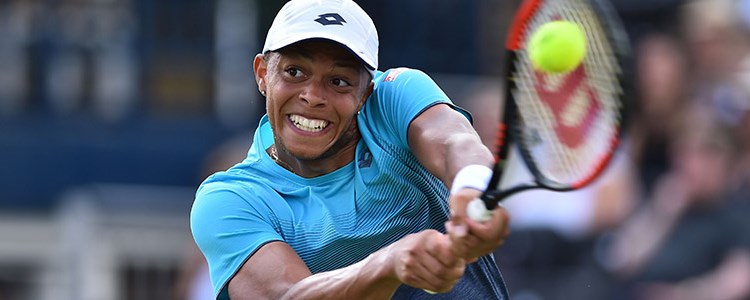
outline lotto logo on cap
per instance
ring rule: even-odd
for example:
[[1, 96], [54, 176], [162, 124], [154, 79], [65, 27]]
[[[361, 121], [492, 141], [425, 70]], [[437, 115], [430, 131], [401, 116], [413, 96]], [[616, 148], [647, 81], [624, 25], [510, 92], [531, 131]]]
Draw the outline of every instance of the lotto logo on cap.
[[315, 19], [315, 21], [325, 26], [330, 25], [342, 25], [346, 22], [339, 14], [335, 13], [328, 13], [326, 14], [320, 15], [319, 18]]
[[377, 31], [370, 17], [361, 7], [351, 0], [292, 0], [282, 7], [273, 22], [266, 39], [263, 52], [275, 51], [297, 42], [310, 39], [327, 39], [338, 43], [347, 48], [361, 60], [372, 73], [378, 67], [378, 38]]

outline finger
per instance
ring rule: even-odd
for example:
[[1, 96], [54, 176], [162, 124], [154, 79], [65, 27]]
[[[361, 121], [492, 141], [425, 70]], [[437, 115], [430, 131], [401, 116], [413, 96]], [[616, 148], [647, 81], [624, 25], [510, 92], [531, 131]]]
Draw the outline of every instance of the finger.
[[445, 268], [449, 268], [465, 264], [465, 261], [453, 251], [452, 242], [449, 236], [441, 234], [430, 240], [429, 241], [426, 248], [427, 253], [433, 257]]
[[[494, 210], [492, 216], [492, 221], [487, 224], [480, 224], [488, 226], [480, 228], [475, 232], [474, 231], [470, 232], [479, 239], [483, 245], [481, 246], [484, 251], [492, 251], [503, 244], [510, 233], [509, 218], [506, 210], [500, 207], [500, 208]], [[470, 227], [471, 230], [474, 230], [474, 227]]]
[[465, 224], [466, 214], [466, 203], [462, 199], [461, 195], [452, 195], [451, 198], [450, 205], [451, 213], [450, 222], [452, 226], [451, 234], [456, 237], [460, 237], [464, 236], [469, 232]]
[[449, 291], [458, 280], [463, 273], [463, 267], [446, 268], [436, 259], [425, 256], [418, 265], [411, 266], [410, 269], [405, 271], [406, 277], [404, 283], [414, 287], [420, 288], [432, 292], [436, 292], [440, 293]]
[[494, 232], [490, 238], [494, 238], [496, 242], [496, 247], [503, 243], [510, 233], [510, 229], [509, 222], [510, 219], [507, 211], [503, 206], [498, 206], [493, 212], [493, 219], [496, 220], [499, 225], [495, 227], [498, 231], [497, 235]]
[[456, 233], [456, 226], [451, 221], [447, 221], [445, 225], [447, 232], [451, 242], [451, 248], [453, 253], [460, 257], [466, 257], [467, 251], [470, 247], [467, 243], [467, 236], [468, 235], [464, 234], [460, 236]]
[[433, 293], [436, 289], [433, 285], [430, 284], [428, 280], [422, 277], [419, 272], [412, 271], [408, 271], [401, 280], [405, 284], [416, 288], [420, 288]]
[[465, 266], [464, 260], [456, 257], [452, 252], [450, 240], [447, 235], [434, 230], [427, 230], [417, 235], [419, 238], [414, 251], [409, 251], [407, 255], [400, 258], [399, 277], [403, 283], [419, 288], [432, 290], [438, 292], [449, 290], [462, 274]]
[[451, 280], [443, 282], [440, 286], [434, 289], [425, 289], [427, 290], [434, 291], [438, 293], [446, 293], [451, 291], [456, 284], [460, 281], [461, 277], [459, 276], [460, 277], [456, 277]]
[[465, 271], [465, 264], [461, 264], [449, 268], [439, 267], [436, 269], [432, 269], [428, 266], [424, 266], [428, 269], [428, 273], [421, 275], [422, 280], [426, 285], [423, 289], [434, 292], [442, 293], [450, 291], [455, 284], [461, 279]]
[[[471, 235], [465, 235], [467, 236], [459, 237], [451, 236], [451, 247], [452, 253], [457, 256], [466, 259], [470, 259], [476, 256], [474, 253], [476, 248], [481, 245], [481, 241], [475, 236]], [[453, 230], [453, 226], [449, 221], [446, 225], [446, 229], [449, 233]]]
[[498, 207], [494, 210], [494, 215], [495, 213], [500, 220], [502, 229], [503, 228], [508, 228], [510, 218], [508, 212], [503, 205], [498, 205]]
[[497, 217], [501, 218], [501, 226], [502, 230], [500, 234], [500, 236], [501, 242], [505, 240], [510, 234], [511, 230], [509, 223], [510, 218], [507, 211], [504, 208], [500, 207], [500, 210], [497, 212], [499, 216]]
[[461, 260], [462, 263], [447, 266], [443, 264], [438, 260], [433, 258], [432, 260], [426, 259], [424, 262], [423, 266], [428, 275], [421, 276], [423, 279], [428, 280], [433, 283], [439, 285], [443, 285], [447, 282], [451, 282], [454, 281], [462, 276], [464, 272], [465, 266], [464, 260]]
[[415, 287], [422, 288], [428, 288], [428, 281], [423, 274], [428, 274], [420, 259], [427, 256], [423, 253], [419, 254], [420, 250], [397, 259], [399, 260], [397, 272], [399, 280], [405, 284]]
[[494, 242], [504, 237], [504, 233], [508, 227], [509, 218], [507, 212], [504, 208], [498, 207], [492, 213], [490, 220], [483, 222], [476, 222], [472, 220], [466, 220], [467, 227], [469, 231], [469, 236], [475, 236], [482, 242]]
[[425, 251], [428, 255], [421, 262], [429, 275], [422, 276], [422, 279], [430, 281], [439, 287], [444, 287], [431, 290], [435, 291], [442, 291], [446, 288], [450, 288], [464, 273], [466, 261], [453, 254], [451, 239], [446, 235], [442, 234], [431, 235], [425, 244]]
[[450, 220], [454, 226], [454, 234], [459, 237], [468, 234], [468, 228], [466, 227], [467, 213], [466, 211], [468, 203], [475, 198], [481, 195], [481, 191], [465, 188], [452, 195], [450, 199], [451, 218]]
[[[468, 235], [461, 237], [452, 236], [454, 252], [458, 255], [465, 258], [475, 258], [489, 253], [493, 251], [503, 243], [509, 232], [507, 225], [508, 221], [507, 214], [504, 209], [498, 209], [492, 211], [491, 219], [484, 222], [478, 222], [469, 219], [465, 220], [468, 228]], [[449, 233], [453, 229], [450, 224], [446, 224], [446, 229]]]

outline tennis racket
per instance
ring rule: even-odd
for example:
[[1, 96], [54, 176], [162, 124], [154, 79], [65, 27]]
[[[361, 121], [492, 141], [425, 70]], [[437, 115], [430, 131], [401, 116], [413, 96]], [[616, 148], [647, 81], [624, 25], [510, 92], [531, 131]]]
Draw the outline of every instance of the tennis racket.
[[[467, 213], [473, 220], [484, 221], [490, 218], [490, 212], [499, 202], [516, 193], [532, 189], [545, 189], [555, 191], [570, 191], [585, 187], [600, 175], [608, 164], [618, 146], [628, 108], [631, 91], [629, 70], [631, 53], [626, 33], [623, 29], [618, 16], [606, 0], [525, 0], [517, 11], [506, 40], [505, 96], [506, 102], [497, 131], [495, 161], [492, 175], [487, 189], [480, 198], [470, 202]], [[557, 20], [563, 20], [577, 23], [585, 33], [587, 41], [586, 55], [580, 65], [568, 72], [552, 74], [535, 70], [525, 49], [526, 42], [540, 25]], [[525, 165], [533, 176], [532, 180], [503, 189], [499, 188], [511, 144], [516, 146]]]

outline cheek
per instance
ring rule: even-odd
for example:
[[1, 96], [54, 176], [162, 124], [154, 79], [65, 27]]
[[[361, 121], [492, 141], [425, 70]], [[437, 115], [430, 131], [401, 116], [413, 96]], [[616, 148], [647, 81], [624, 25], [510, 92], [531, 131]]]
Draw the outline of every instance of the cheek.
[[266, 100], [266, 112], [269, 117], [269, 118], [272, 122], [274, 118], [275, 120], [275, 117], [273, 113], [275, 109], [275, 104], [268, 100]]
[[336, 112], [342, 120], [348, 120], [356, 116], [359, 109], [359, 99], [356, 99], [356, 97], [350, 97], [352, 98], [341, 99], [341, 101], [337, 101], [334, 105]]
[[270, 123], [274, 128], [278, 127], [279, 123], [283, 121], [283, 116], [280, 115], [281, 108], [283, 104], [276, 101], [272, 101], [273, 97], [269, 95], [266, 101], [266, 111]]
[[279, 81], [276, 77], [271, 74], [267, 77], [266, 94], [266, 110], [269, 115], [272, 115], [280, 110], [283, 104], [284, 103], [279, 103], [278, 99], [283, 99], [287, 96], [284, 94], [285, 88], [283, 87], [283, 83]]

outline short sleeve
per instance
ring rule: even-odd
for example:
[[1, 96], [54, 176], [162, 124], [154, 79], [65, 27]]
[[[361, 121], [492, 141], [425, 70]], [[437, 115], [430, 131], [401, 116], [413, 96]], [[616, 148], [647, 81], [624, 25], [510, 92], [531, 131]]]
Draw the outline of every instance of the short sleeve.
[[397, 144], [408, 147], [407, 138], [408, 126], [417, 116], [430, 107], [436, 104], [443, 103], [448, 104], [465, 115], [471, 121], [470, 115], [465, 111], [455, 106], [444, 92], [430, 76], [420, 70], [405, 68], [395, 68], [379, 74], [375, 79], [375, 88], [372, 95], [365, 105], [363, 111], [371, 126], [375, 126], [378, 132], [388, 132], [397, 138]]
[[198, 191], [191, 212], [191, 228], [194, 239], [208, 261], [212, 285], [215, 295], [225, 294], [225, 289], [229, 281], [238, 271], [245, 261], [261, 247], [269, 242], [283, 240], [277, 229], [271, 209], [261, 202], [258, 195], [254, 197], [248, 193], [231, 189], [224, 184], [216, 183], [202, 186]]

